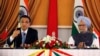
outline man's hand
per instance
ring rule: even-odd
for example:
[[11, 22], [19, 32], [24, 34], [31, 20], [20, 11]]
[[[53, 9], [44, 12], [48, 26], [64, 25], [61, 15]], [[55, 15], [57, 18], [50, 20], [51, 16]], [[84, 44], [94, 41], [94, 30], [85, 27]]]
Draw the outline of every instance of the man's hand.
[[84, 42], [80, 42], [78, 45], [78, 48], [85, 48], [85, 43]]
[[33, 46], [30, 44], [22, 44], [19, 46], [26, 49], [29, 49]]
[[17, 30], [17, 29], [13, 32], [12, 37], [14, 38], [19, 35], [17, 34], [20, 34], [20, 30]]

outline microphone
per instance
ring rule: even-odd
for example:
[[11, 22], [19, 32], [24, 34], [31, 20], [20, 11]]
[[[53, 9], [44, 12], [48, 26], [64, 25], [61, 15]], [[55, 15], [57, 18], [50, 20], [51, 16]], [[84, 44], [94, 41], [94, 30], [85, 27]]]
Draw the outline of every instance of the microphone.
[[7, 42], [6, 40], [6, 42], [3, 46], [3, 48], [10, 48]]

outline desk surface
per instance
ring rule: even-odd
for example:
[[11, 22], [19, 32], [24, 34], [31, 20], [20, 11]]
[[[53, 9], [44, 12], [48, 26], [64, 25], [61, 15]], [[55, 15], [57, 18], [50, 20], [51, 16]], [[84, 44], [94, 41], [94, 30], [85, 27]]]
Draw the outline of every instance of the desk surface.
[[[36, 54], [36, 53], [39, 54], [39, 52], [43, 51], [45, 52], [41, 54], [42, 56], [46, 56], [44, 55], [49, 56], [50, 52], [51, 49], [0, 49], [0, 56], [28, 56], [32, 54]], [[74, 56], [99, 56], [100, 54], [100, 49], [57, 49], [57, 50], [68, 54]], [[65, 55], [63, 54], [62, 54], [52, 49], [52, 54], [51, 52], [52, 56], [55, 56], [54, 52], [58, 53], [60, 55]], [[33, 55], [33, 56], [34, 56], [35, 55]]]

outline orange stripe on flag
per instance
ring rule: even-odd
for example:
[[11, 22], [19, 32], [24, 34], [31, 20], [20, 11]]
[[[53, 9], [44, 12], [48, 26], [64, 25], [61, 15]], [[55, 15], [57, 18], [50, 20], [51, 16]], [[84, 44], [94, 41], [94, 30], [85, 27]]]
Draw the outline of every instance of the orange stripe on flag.
[[100, 32], [99, 32], [94, 28], [93, 27], [93, 31], [95, 31], [95, 33], [99, 36], [100, 36]]
[[28, 0], [24, 0], [24, 2], [26, 6], [27, 10], [28, 8]]

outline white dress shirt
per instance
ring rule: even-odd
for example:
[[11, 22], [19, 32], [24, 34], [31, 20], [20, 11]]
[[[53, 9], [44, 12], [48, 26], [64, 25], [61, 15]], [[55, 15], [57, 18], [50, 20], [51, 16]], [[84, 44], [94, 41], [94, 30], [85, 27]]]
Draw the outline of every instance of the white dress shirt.
[[[93, 45], [97, 47], [98, 48], [100, 48], [99, 43], [99, 41], [98, 36], [97, 38], [93, 38], [93, 42], [91, 46], [93, 46]], [[72, 36], [71, 36], [68, 41], [68, 44], [70, 44], [74, 45], [75, 43], [75, 42]]]
[[[21, 28], [21, 33], [23, 33], [23, 32], [27, 35], [28, 30], [27, 28], [24, 32]], [[10, 41], [11, 43], [14, 39], [11, 35], [10, 37]]]

